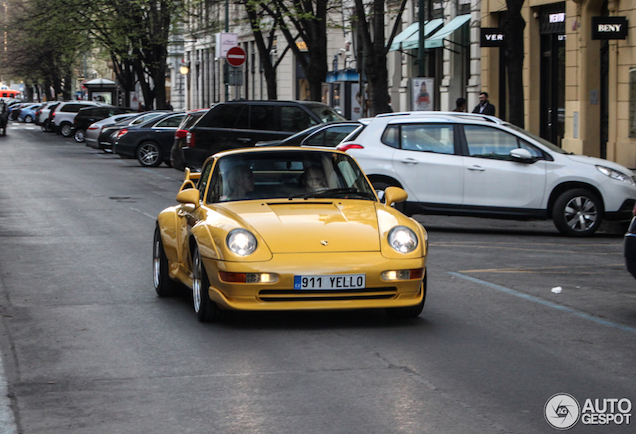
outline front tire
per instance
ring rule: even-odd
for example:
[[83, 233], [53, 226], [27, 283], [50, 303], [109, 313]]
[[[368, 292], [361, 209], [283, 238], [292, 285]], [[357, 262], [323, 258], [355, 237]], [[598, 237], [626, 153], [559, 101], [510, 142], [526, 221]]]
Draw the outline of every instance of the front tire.
[[32, 116], [28, 115], [24, 118], [24, 122], [27, 123], [33, 123], [33, 119]]
[[137, 150], [137, 158], [140, 164], [145, 167], [155, 167], [159, 166], [162, 162], [162, 151], [156, 143], [152, 142], [143, 142]]
[[423, 293], [423, 297], [421, 302], [416, 305], [412, 306], [403, 307], [395, 308], [386, 308], [385, 311], [387, 315], [391, 318], [402, 319], [414, 318], [418, 317], [421, 313], [424, 307], [426, 299], [427, 289], [427, 276], [426, 273], [422, 282], [421, 289]]
[[222, 310], [209, 298], [209, 288], [210, 284], [203, 263], [201, 255], [196, 245], [193, 256], [193, 280], [192, 289], [194, 310], [200, 322], [217, 322], [222, 320], [227, 316], [227, 311]]
[[594, 194], [588, 190], [584, 189], [573, 189], [562, 193], [557, 199], [554, 205], [553, 214], [553, 220], [556, 227], [562, 234], [575, 237], [584, 237], [593, 235], [600, 226], [603, 218], [602, 201]]
[[167, 297], [175, 295], [177, 291], [177, 284], [169, 277], [169, 264], [164, 250], [159, 228], [157, 225], [155, 232], [153, 243], [153, 281], [155, 289], [159, 297]]

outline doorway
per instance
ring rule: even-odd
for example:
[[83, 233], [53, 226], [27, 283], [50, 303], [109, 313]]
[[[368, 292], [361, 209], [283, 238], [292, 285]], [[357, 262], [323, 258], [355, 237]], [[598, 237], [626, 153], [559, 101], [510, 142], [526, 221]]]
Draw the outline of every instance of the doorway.
[[541, 63], [540, 124], [540, 136], [560, 147], [565, 131], [565, 7], [563, 3], [543, 7], [541, 11]]

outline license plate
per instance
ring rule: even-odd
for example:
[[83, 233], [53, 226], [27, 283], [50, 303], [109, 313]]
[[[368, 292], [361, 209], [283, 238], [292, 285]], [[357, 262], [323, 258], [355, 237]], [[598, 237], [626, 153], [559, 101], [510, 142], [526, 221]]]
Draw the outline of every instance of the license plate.
[[366, 278], [365, 274], [354, 274], [352, 275], [298, 275], [294, 276], [294, 289], [303, 290], [344, 290], [365, 288]]

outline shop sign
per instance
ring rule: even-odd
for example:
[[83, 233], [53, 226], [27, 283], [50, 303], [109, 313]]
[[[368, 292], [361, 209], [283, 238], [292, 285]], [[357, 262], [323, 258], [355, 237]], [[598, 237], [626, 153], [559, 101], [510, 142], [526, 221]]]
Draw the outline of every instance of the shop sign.
[[626, 39], [628, 34], [628, 21], [626, 17], [602, 17], [598, 16], [596, 17], [592, 17], [592, 40]]
[[499, 47], [503, 46], [504, 40], [504, 33], [503, 29], [499, 28], [481, 28], [480, 31], [481, 31], [480, 46], [483, 47]]

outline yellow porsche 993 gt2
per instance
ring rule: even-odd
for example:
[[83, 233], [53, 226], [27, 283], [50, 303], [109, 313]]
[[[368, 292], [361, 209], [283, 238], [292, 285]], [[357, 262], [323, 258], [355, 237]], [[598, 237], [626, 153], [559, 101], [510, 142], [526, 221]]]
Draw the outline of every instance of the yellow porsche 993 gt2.
[[396, 187], [387, 187], [382, 204], [373, 188], [354, 160], [346, 153], [329, 150], [267, 147], [236, 150], [216, 154], [206, 161], [200, 173], [191, 173], [186, 169], [185, 180], [176, 198], [178, 204], [162, 211], [158, 216], [153, 245], [153, 273], [155, 289], [159, 296], [170, 296], [183, 286], [192, 289], [194, 309], [200, 321], [219, 321], [230, 311], [385, 308], [390, 317], [416, 317], [422, 312], [426, 295], [426, 258], [428, 246], [427, 232], [419, 223], [396, 210], [391, 204], [406, 200], [406, 192]]

